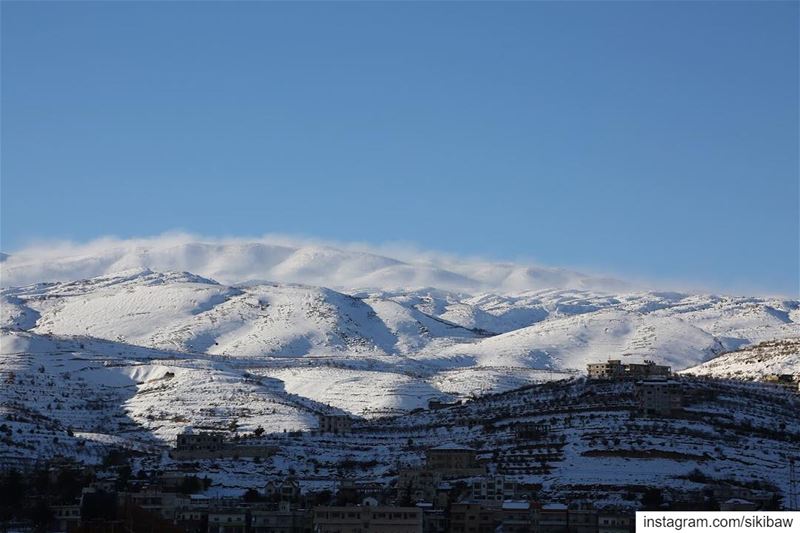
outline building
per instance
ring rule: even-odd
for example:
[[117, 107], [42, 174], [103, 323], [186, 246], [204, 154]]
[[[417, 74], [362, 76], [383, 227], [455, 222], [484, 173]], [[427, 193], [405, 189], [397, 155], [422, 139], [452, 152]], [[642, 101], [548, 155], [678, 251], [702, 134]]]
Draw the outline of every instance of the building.
[[625, 375], [627, 379], [634, 379], [667, 378], [671, 376], [671, 367], [663, 365], [658, 365], [652, 361], [646, 360], [642, 363], [632, 363], [624, 365], [625, 371]]
[[796, 375], [790, 374], [768, 374], [762, 379], [766, 382], [775, 385], [780, 386], [792, 391], [800, 392], [800, 374]]
[[422, 501], [432, 502], [436, 497], [438, 487], [442, 481], [442, 473], [437, 471], [430, 470], [423, 468], [409, 468], [399, 470], [396, 498], [398, 502], [411, 503]]
[[502, 503], [499, 519], [503, 533], [527, 533], [531, 531], [533, 526], [531, 504], [527, 501], [513, 501], [509, 500]]
[[624, 379], [625, 371], [623, 366], [620, 360], [608, 360], [607, 362], [601, 363], [591, 363], [587, 365], [587, 370], [588, 378], [592, 380], [619, 380]]
[[550, 432], [550, 428], [549, 424], [542, 422], [523, 422], [514, 425], [513, 427], [514, 433], [517, 439], [526, 440], [540, 440], [547, 437]]
[[208, 515], [208, 533], [245, 533], [247, 528], [247, 511], [244, 509], [229, 509], [210, 512]]
[[477, 462], [477, 451], [471, 448], [454, 444], [446, 444], [434, 448], [428, 449], [426, 453], [426, 465], [429, 470], [441, 472], [443, 476], [458, 477], [464, 477], [485, 474], [485, 468]]
[[423, 511], [423, 531], [426, 533], [447, 533], [448, 529], [447, 530], [448, 523], [447, 516], [444, 510], [434, 508], [433, 504], [427, 503], [421, 503], [416, 505]]
[[138, 507], [144, 510], [157, 515], [161, 518], [171, 522], [175, 520], [177, 515], [178, 509], [186, 507], [189, 501], [189, 497], [180, 493], [164, 491], [158, 488], [150, 486], [138, 492], [133, 492], [121, 493], [124, 500], [127, 504]]
[[598, 526], [598, 515], [596, 510], [590, 505], [583, 504], [569, 505], [568, 516], [568, 527], [569, 533], [596, 533]]
[[535, 529], [541, 533], [568, 533], [569, 515], [568, 505], [556, 502], [544, 504], [536, 511], [535, 523], [539, 526]]
[[435, 410], [447, 408], [457, 406], [462, 403], [458, 400], [452, 402], [448, 402], [443, 399], [432, 399], [428, 401], [428, 410]]
[[300, 497], [300, 486], [298, 482], [292, 479], [288, 479], [280, 481], [268, 481], [265, 487], [265, 494], [269, 499], [284, 501], [288, 502], [295, 501]]
[[223, 449], [224, 445], [224, 438], [222, 433], [212, 432], [205, 432], [195, 433], [189, 426], [184, 433], [177, 436], [176, 451], [218, 451]]
[[385, 498], [386, 488], [379, 483], [365, 482], [358, 482], [346, 479], [338, 483], [337, 497], [340, 504], [355, 503], [363, 501], [366, 498], [372, 498], [377, 501], [381, 501]]
[[76, 528], [80, 525], [80, 505], [76, 504], [71, 505], [56, 505], [49, 507], [53, 515], [54, 524], [57, 531], [70, 531]]
[[250, 514], [250, 526], [249, 533], [311, 533], [313, 530], [312, 512], [300, 509], [292, 509], [288, 502], [282, 502], [277, 509], [253, 509]]
[[266, 446], [254, 444], [239, 443], [235, 444], [226, 442], [222, 433], [216, 432], [202, 432], [196, 433], [188, 426], [184, 433], [177, 436], [175, 449], [169, 453], [172, 458], [178, 460], [187, 460], [210, 459], [228, 457], [255, 457], [264, 458], [272, 456], [278, 449], [274, 446]]
[[680, 411], [682, 403], [682, 388], [680, 382], [672, 380], [658, 379], [650, 379], [637, 382], [635, 386], [636, 396], [639, 410], [642, 414], [649, 415], [669, 416]]
[[489, 502], [494, 502], [498, 505], [506, 500], [513, 500], [517, 494], [517, 484], [500, 475], [475, 478], [470, 486], [470, 496], [472, 500], [486, 503]]
[[187, 427], [185, 431], [177, 436], [175, 449], [170, 452], [170, 456], [177, 460], [189, 460], [209, 458], [217, 458], [223, 456], [225, 445], [224, 437], [222, 433], [214, 432], [201, 432], [195, 433], [191, 427]]
[[628, 363], [624, 364], [619, 360], [610, 360], [606, 362], [598, 363], [591, 363], [587, 365], [587, 371], [588, 379], [593, 380], [604, 380], [619, 381], [633, 379], [646, 379], [660, 377], [668, 378], [671, 374], [671, 367], [662, 365], [658, 365], [652, 361], [646, 360], [642, 363]]
[[315, 532], [322, 533], [423, 533], [423, 513], [422, 509], [415, 507], [375, 506], [350, 506], [346, 507], [328, 506], [314, 507], [314, 524]]
[[598, 513], [597, 526], [598, 533], [632, 533], [635, 529], [635, 516], [613, 511], [606, 511]]
[[498, 526], [494, 510], [475, 502], [460, 502], [451, 504], [450, 509], [450, 533], [494, 533]]
[[175, 525], [188, 533], [207, 533], [208, 529], [208, 514], [211, 502], [210, 498], [204, 495], [196, 494], [188, 495], [188, 500], [180, 507], [176, 511]]
[[318, 430], [323, 433], [342, 434], [350, 433], [352, 427], [353, 419], [349, 415], [343, 414], [323, 414], [318, 416]]

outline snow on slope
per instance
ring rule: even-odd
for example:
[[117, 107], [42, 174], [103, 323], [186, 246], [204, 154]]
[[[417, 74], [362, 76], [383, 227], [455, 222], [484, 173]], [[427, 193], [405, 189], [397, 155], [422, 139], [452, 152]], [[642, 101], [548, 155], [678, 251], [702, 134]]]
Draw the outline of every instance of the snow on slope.
[[479, 366], [495, 366], [500, 365], [551, 369], [566, 368], [583, 369], [588, 362], [600, 360], [608, 356], [629, 357], [634, 360], [655, 359], [682, 368], [694, 362], [707, 359], [720, 347], [715, 337], [675, 317], [644, 316], [616, 309], [605, 309], [593, 313], [576, 315], [538, 323], [532, 326], [467, 344], [454, 345], [440, 352], [437, 357], [473, 357]]
[[[79, 439], [102, 443], [114, 437], [118, 443], [134, 448], [172, 441], [187, 425], [227, 430], [232, 420], [239, 420], [239, 431], [252, 431], [259, 425], [271, 432], [313, 428], [316, 424], [315, 413], [325, 407], [287, 393], [282, 382], [274, 379], [253, 377], [241, 369], [211, 358], [199, 358], [180, 353], [160, 351], [87, 337], [60, 337], [3, 329], [0, 338], [0, 377], [5, 385], [0, 390], [0, 413], [14, 414], [15, 420], [50, 429], [68, 448]], [[22, 453], [35, 452], [50, 442], [36, 442], [40, 435], [19, 442]], [[69, 436], [68, 429], [77, 436]]]
[[288, 356], [339, 353], [360, 353], [395, 354], [416, 351], [434, 341], [477, 337], [475, 332], [428, 316], [413, 308], [407, 308], [393, 301], [377, 298], [359, 299], [326, 288], [277, 284], [228, 287], [185, 273], [155, 273], [149, 270], [123, 272], [119, 276], [95, 278], [81, 282], [41, 284], [3, 291], [3, 326], [59, 335], [85, 335], [157, 348], [241, 357]]
[[233, 288], [188, 273], [161, 273], [139, 270], [77, 282], [42, 284], [3, 290], [3, 326], [59, 335], [83, 335], [169, 350], [247, 358], [349, 355], [400, 355], [445, 370], [478, 366], [559, 370], [585, 368], [585, 363], [610, 357], [657, 360], [682, 369], [710, 359], [718, 353], [770, 339], [797, 337], [800, 333], [797, 317], [798, 302], [670, 293], [625, 293], [613, 295], [594, 291], [562, 290], [529, 291], [516, 295], [471, 295], [435, 290], [357, 292], [353, 296], [325, 288], [282, 284], [250, 284]]
[[368, 370], [323, 367], [297, 368], [262, 370], [259, 374], [279, 379], [284, 383], [287, 391], [364, 417], [371, 417], [403, 413], [421, 407], [426, 407], [429, 399], [443, 397], [442, 392], [424, 381], [411, 376], [397, 373]]
[[734, 351], [724, 353], [715, 358], [700, 365], [686, 369], [683, 373], [693, 375], [732, 379], [759, 380], [771, 374], [793, 374], [800, 375], [800, 338], [761, 342], [753, 346]]

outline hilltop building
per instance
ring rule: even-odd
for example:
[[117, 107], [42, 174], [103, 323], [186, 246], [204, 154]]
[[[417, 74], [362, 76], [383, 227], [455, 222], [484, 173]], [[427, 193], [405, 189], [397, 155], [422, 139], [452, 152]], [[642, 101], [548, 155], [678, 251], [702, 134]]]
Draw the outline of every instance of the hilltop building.
[[671, 367], [662, 365], [658, 365], [652, 361], [646, 360], [642, 363], [623, 363], [619, 360], [610, 359], [606, 362], [600, 363], [591, 363], [587, 365], [587, 372], [589, 380], [606, 380], [617, 381], [654, 378], [659, 377], [667, 377], [671, 376]]

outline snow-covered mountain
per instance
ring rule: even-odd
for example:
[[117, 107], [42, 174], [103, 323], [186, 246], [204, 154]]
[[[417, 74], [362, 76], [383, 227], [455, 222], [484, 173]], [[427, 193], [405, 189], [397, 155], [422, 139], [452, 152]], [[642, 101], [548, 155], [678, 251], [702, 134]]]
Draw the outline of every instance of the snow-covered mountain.
[[402, 356], [402, 361], [413, 361], [441, 368], [485, 366], [554, 369], [582, 369], [588, 361], [609, 357], [656, 358], [682, 369], [704, 361], [721, 352], [767, 340], [795, 337], [800, 333], [798, 301], [649, 292], [616, 294], [564, 289], [529, 291], [514, 295], [473, 295], [436, 290], [360, 291], [349, 294], [322, 287], [290, 284], [264, 283], [229, 286], [193, 274], [140, 269], [80, 281], [38, 284], [2, 290], [2, 327], [56, 335], [81, 335], [159, 349], [243, 358], [317, 356]]
[[[374, 433], [390, 423], [432, 426], [412, 438], [432, 443], [441, 437], [433, 412], [417, 413], [432, 399], [482, 398], [468, 407], [472, 421], [492, 418], [492, 409], [505, 409], [505, 399], [487, 394], [579, 377], [588, 362], [614, 358], [637, 361], [650, 358], [693, 374], [752, 379], [764, 374], [800, 371], [797, 348], [800, 337], [799, 300], [651, 291], [565, 271], [490, 264], [404, 261], [370, 253], [313, 246], [297, 247], [262, 243], [173, 244], [171, 248], [161, 244], [88, 253], [14, 254], [0, 264], [4, 287], [0, 295], [0, 412], [15, 434], [1, 443], [17, 456], [78, 455], [98, 461], [110, 444], [157, 452], [187, 426], [248, 433], [260, 426], [272, 435], [315, 428], [317, 413], [340, 409], [363, 418]], [[591, 461], [581, 443], [597, 436], [572, 434], [567, 425], [563, 476], [582, 471], [586, 461], [601, 469], [607, 462]], [[329, 455], [375, 449], [359, 441], [342, 451], [341, 443], [310, 439]], [[412, 437], [392, 428], [381, 440], [392, 454], [412, 454], [397, 447]], [[481, 425], [455, 417], [441, 427], [465, 424], [462, 437], [482, 440]], [[698, 383], [698, 387], [720, 387], [719, 394], [736, 395], [751, 385]], [[288, 455], [313, 451], [302, 441], [281, 442]], [[719, 467], [739, 465], [735, 450], [725, 450]], [[592, 402], [582, 391], [574, 393], [604, 417], [609, 406]], [[793, 397], [775, 398], [754, 388], [767, 404], [793, 402]], [[611, 388], [609, 397], [627, 394], [623, 407], [630, 405], [632, 390]], [[557, 403], [578, 399], [541, 400], [556, 414], [563, 408]], [[508, 393], [524, 407], [532, 400], [520, 391]], [[581, 381], [562, 381], [554, 386], [566, 392]], [[373, 421], [386, 415], [403, 414], [395, 422]], [[619, 431], [627, 430], [627, 411], [618, 419]], [[773, 468], [765, 455], [756, 471]], [[651, 475], [644, 467], [631, 484]], [[539, 387], [536, 394], [548, 395], [549, 387]], [[707, 461], [699, 456], [675, 461]], [[665, 462], [664, 475], [676, 466]], [[617, 480], [617, 466], [607, 479]]]
[[655, 358], [682, 369], [705, 361], [720, 353], [764, 341], [800, 336], [800, 303], [790, 300], [648, 292], [614, 294], [568, 289], [529, 291], [511, 295], [457, 293], [432, 289], [400, 291], [356, 291], [349, 294], [322, 287], [292, 284], [258, 283], [230, 286], [186, 272], [155, 272], [146, 268], [78, 281], [36, 284], [2, 290], [2, 327], [56, 335], [81, 335], [159, 349], [241, 358], [320, 356], [401, 356], [402, 365], [412, 361], [439, 368], [499, 366], [559, 370], [582, 369], [587, 362], [608, 357]]

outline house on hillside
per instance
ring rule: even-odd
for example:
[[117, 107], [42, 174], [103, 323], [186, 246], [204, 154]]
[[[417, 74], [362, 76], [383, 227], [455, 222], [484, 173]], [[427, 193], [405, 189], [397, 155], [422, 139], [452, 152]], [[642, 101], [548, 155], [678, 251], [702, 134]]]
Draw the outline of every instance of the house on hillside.
[[176, 451], [181, 452], [220, 452], [224, 447], [224, 438], [222, 433], [214, 432], [194, 432], [191, 427], [187, 427], [183, 434], [177, 435], [176, 447]]
[[794, 392], [800, 392], [800, 374], [795, 375], [791, 374], [768, 374], [763, 378], [764, 382], [783, 387]]
[[455, 444], [445, 444], [434, 448], [428, 449], [426, 453], [426, 465], [429, 470], [440, 472], [445, 476], [462, 477], [474, 475], [481, 475], [485, 473], [485, 467], [478, 462], [477, 457], [477, 452], [472, 448]]
[[321, 433], [340, 434], [346, 434], [351, 432], [353, 420], [351, 416], [344, 414], [322, 414], [318, 416], [318, 429]]
[[550, 432], [550, 425], [543, 422], [524, 422], [513, 425], [514, 433], [517, 439], [526, 440], [540, 440], [548, 436]]
[[667, 416], [677, 413], [681, 410], [683, 395], [681, 383], [673, 380], [659, 379], [650, 379], [641, 381], [635, 383], [635, 392], [640, 414]]
[[593, 380], [621, 381], [626, 380], [647, 379], [661, 377], [665, 378], [671, 376], [671, 367], [663, 365], [657, 365], [654, 361], [646, 360], [642, 363], [623, 363], [619, 360], [611, 359], [605, 362], [595, 363], [591, 363], [587, 365], [587, 373], [588, 379]]

